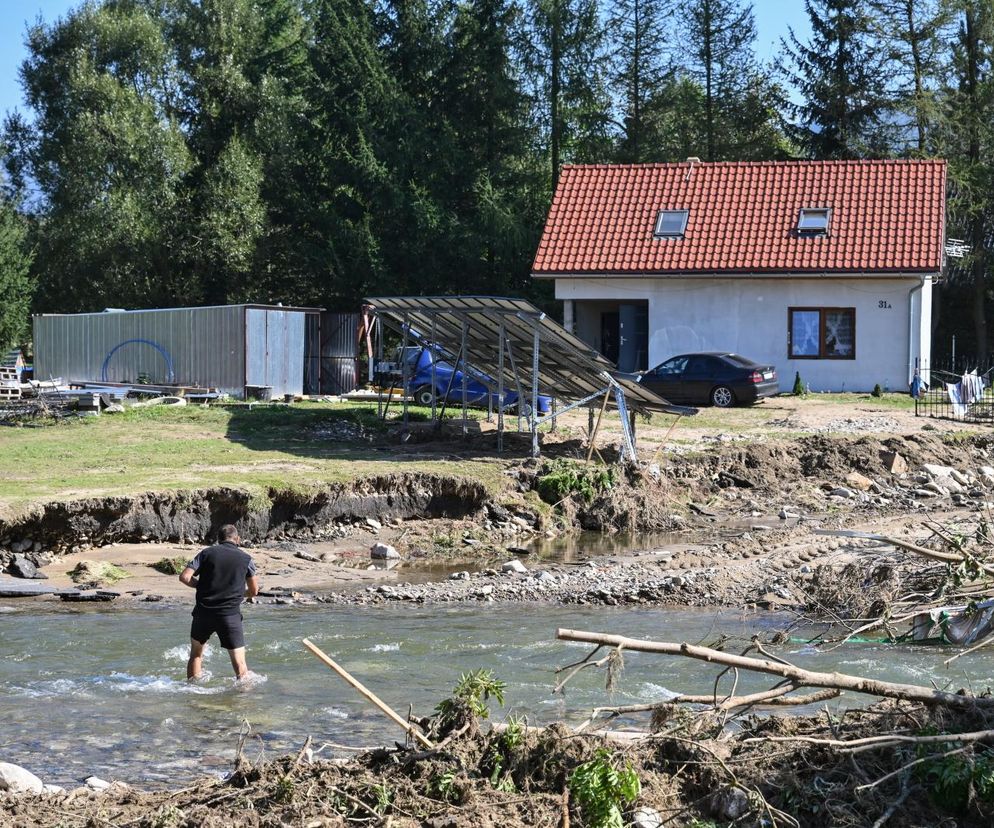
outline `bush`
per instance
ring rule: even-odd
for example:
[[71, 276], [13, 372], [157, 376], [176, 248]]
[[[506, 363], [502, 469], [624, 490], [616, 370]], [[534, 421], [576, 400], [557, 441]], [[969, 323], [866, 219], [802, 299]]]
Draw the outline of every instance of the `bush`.
[[800, 377], [799, 371], [795, 373], [795, 377], [792, 392], [795, 396], [804, 396], [806, 392], [805, 387]]
[[572, 461], [556, 460], [538, 476], [536, 488], [543, 501], [552, 504], [556, 504], [574, 495], [580, 495], [585, 501], [590, 502], [600, 493], [611, 488], [614, 483], [614, 470], [609, 467], [589, 467]]
[[877, 383], [874, 387], [872, 392], [872, 396], [878, 398], [882, 398], [884, 393], [879, 383]]
[[569, 790], [579, 804], [585, 824], [593, 828], [623, 828], [624, 824], [621, 807], [636, 800], [641, 791], [640, 780], [630, 764], [620, 765], [608, 750], [602, 748], [597, 751], [595, 758], [578, 766], [569, 777]]

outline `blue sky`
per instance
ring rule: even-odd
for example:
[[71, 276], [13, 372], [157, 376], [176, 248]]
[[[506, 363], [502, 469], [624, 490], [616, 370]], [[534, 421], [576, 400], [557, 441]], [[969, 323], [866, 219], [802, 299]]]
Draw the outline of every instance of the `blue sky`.
[[[80, 4], [81, 0], [0, 0], [0, 115], [16, 108], [24, 108], [18, 77], [18, 69], [25, 56], [24, 39], [27, 24], [35, 21], [40, 15], [45, 22], [51, 22]], [[758, 32], [757, 51], [762, 60], [779, 53], [779, 39], [786, 34], [789, 25], [804, 39], [809, 30], [802, 0], [754, 0], [754, 10]]]

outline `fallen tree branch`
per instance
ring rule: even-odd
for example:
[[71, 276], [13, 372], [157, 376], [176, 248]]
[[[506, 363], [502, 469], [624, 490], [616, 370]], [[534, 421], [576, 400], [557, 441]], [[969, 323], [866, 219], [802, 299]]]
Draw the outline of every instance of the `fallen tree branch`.
[[942, 705], [959, 709], [994, 708], [994, 697], [979, 697], [949, 692], [922, 686], [882, 681], [854, 675], [810, 671], [788, 664], [783, 664], [767, 660], [735, 655], [700, 646], [683, 643], [648, 641], [615, 635], [559, 628], [557, 632], [557, 639], [620, 647], [631, 651], [683, 656], [703, 661], [787, 678], [799, 686], [818, 687], [852, 691], [887, 698], [918, 702], [928, 705]]
[[994, 566], [983, 563], [970, 556], [951, 552], [944, 552], [930, 549], [899, 539], [878, 535], [867, 535], [868, 538], [884, 542], [925, 557], [947, 563], [962, 563], [973, 562], [987, 575], [994, 576]]
[[807, 736], [771, 736], [755, 737], [744, 739], [742, 743], [769, 742], [802, 742], [851, 750], [870, 749], [895, 746], [902, 743], [921, 745], [926, 744], [956, 742], [970, 743], [987, 740], [994, 740], [994, 730], [985, 730], [962, 733], [914, 736], [895, 733], [849, 740], [829, 739]]

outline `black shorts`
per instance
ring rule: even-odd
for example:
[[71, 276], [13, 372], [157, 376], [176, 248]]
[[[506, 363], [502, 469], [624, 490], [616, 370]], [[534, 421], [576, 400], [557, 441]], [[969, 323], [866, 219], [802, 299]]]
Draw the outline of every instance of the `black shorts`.
[[190, 634], [192, 639], [204, 644], [217, 632], [222, 648], [230, 650], [244, 647], [243, 619], [241, 613], [230, 615], [194, 614]]

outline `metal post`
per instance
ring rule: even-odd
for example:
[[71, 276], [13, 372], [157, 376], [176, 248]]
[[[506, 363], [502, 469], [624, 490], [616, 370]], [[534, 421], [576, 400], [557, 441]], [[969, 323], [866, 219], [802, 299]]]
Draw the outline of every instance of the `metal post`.
[[430, 345], [431, 349], [430, 355], [431, 363], [431, 391], [432, 395], [431, 414], [431, 418], [433, 422], [436, 420], [437, 393], [436, 366], [436, 357], [437, 315], [432, 313], [431, 320], [431, 341]]
[[409, 363], [407, 351], [408, 347], [409, 323], [409, 315], [405, 312], [403, 322], [402, 347], [401, 351], [402, 367], [402, 419], [405, 427], [408, 423], [409, 370]]
[[523, 391], [516, 363], [511, 346], [509, 341], [506, 341], [508, 358], [510, 362], [515, 383], [517, 395], [516, 407], [517, 413], [517, 426], [519, 433], [521, 430], [521, 413], [523, 401]]
[[592, 405], [588, 407], [588, 426], [587, 430], [588, 438], [593, 434], [594, 424], [594, 408]]
[[552, 413], [551, 426], [551, 431], [556, 433], [557, 429], [557, 402], [554, 396], [551, 399], [551, 409]]
[[467, 402], [468, 390], [467, 386], [468, 382], [468, 376], [466, 368], [467, 343], [468, 329], [468, 321], [464, 318], [462, 324], [462, 338], [461, 342], [462, 364], [462, 432], [465, 437], [468, 433], [468, 423]]
[[531, 419], [532, 445], [532, 457], [538, 458], [539, 454], [538, 425], [539, 370], [540, 348], [540, 327], [536, 324], [533, 329], [532, 382]]
[[503, 316], [499, 326], [498, 372], [498, 384], [497, 415], [498, 419], [497, 428], [497, 448], [499, 454], [503, 451], [504, 409], [504, 350], [505, 330]]
[[[378, 315], [375, 318], [377, 345], [377, 352], [376, 363], [383, 363], [383, 326]], [[378, 418], [383, 419], [384, 415], [382, 401], [382, 391], [377, 392], [377, 414]], [[371, 372], [371, 381], [372, 379], [372, 370]]]

